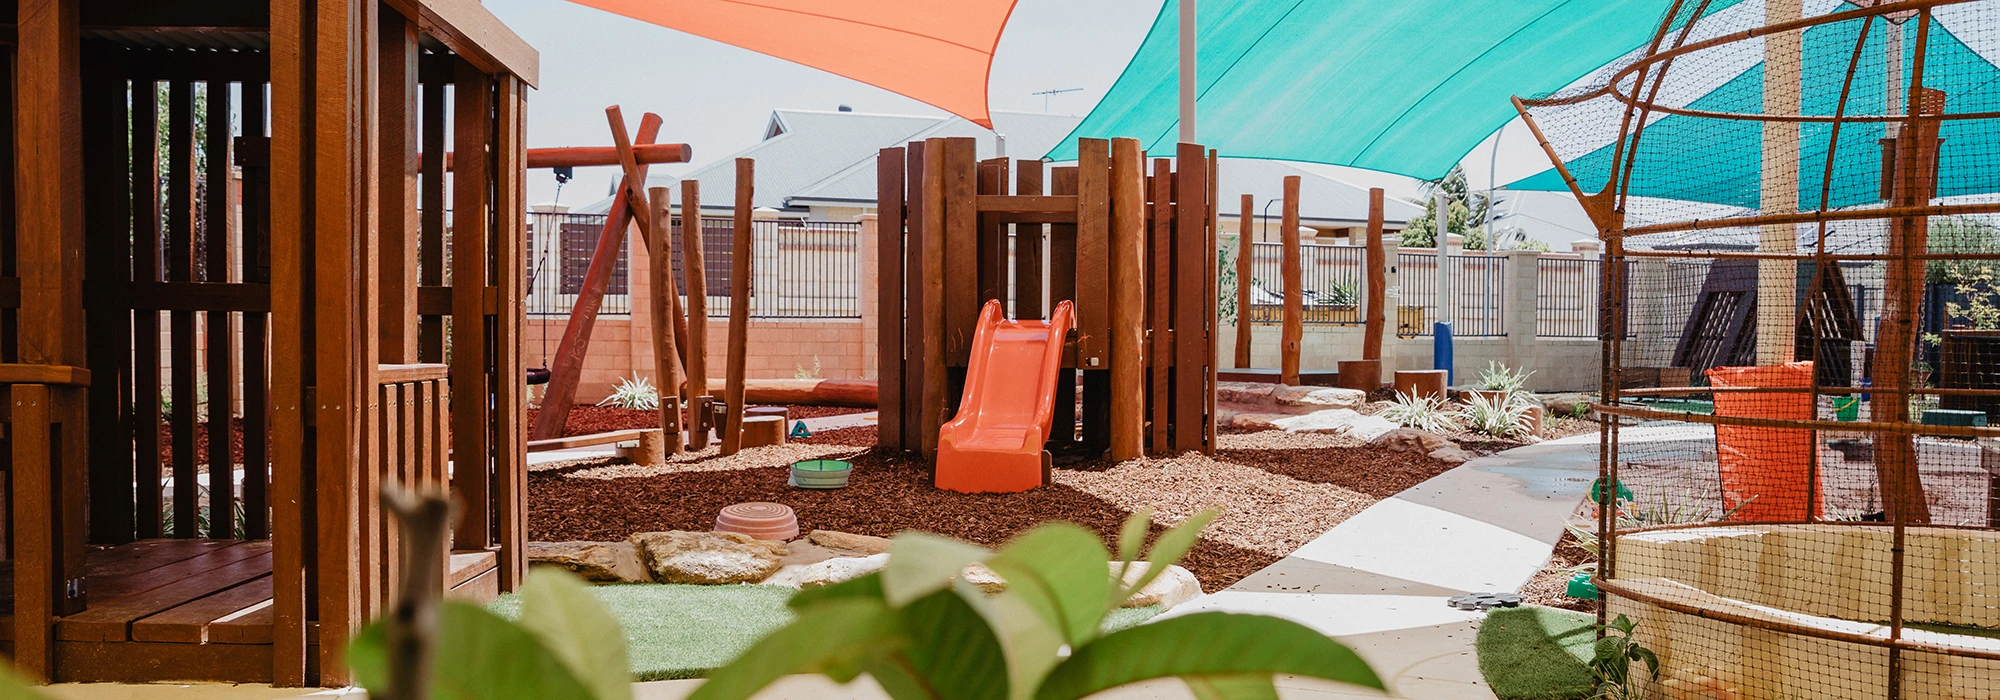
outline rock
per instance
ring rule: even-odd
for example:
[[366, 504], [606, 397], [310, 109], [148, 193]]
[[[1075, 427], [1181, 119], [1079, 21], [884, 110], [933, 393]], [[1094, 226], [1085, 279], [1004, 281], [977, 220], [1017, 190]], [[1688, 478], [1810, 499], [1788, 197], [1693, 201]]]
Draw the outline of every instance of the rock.
[[1426, 454], [1431, 458], [1454, 464], [1461, 464], [1477, 457], [1475, 454], [1454, 445], [1449, 445], [1432, 451]]
[[1356, 409], [1366, 402], [1366, 393], [1359, 390], [1342, 388], [1291, 386], [1278, 386], [1271, 395], [1278, 405], [1310, 407], [1317, 409], [1339, 408]]
[[975, 563], [965, 568], [962, 573], [963, 580], [973, 585], [983, 592], [990, 595], [1004, 592], [1008, 583], [996, 573], [983, 564]]
[[838, 557], [806, 565], [787, 566], [760, 583], [764, 585], [776, 585], [798, 589], [829, 586], [879, 571], [886, 565], [889, 555], [885, 553], [862, 557]]
[[749, 583], [764, 580], [780, 569], [786, 546], [784, 542], [757, 540], [741, 533], [669, 531], [636, 533], [628, 538], [638, 549], [646, 566], [657, 580], [668, 583], [699, 584]]
[[1231, 416], [1226, 425], [1234, 428], [1250, 430], [1268, 430], [1279, 429], [1273, 422], [1292, 416], [1281, 414], [1257, 413], [1238, 413]]
[[804, 538], [787, 543], [785, 551], [779, 562], [781, 567], [802, 566], [808, 565], [847, 555], [812, 543]]
[[1427, 454], [1445, 447], [1453, 447], [1452, 443], [1443, 437], [1427, 431], [1411, 428], [1397, 428], [1386, 432], [1370, 440], [1371, 445], [1385, 448], [1392, 451], [1420, 453]]
[[[1198, 580], [1185, 568], [1170, 564], [1156, 579], [1121, 603], [1121, 607], [1129, 608], [1161, 605], [1165, 611], [1203, 594]], [[1123, 579], [1126, 585], [1136, 582], [1151, 566], [1146, 562], [1133, 562]], [[1122, 564], [1118, 562], [1111, 562], [1111, 573], [1117, 574]]]
[[1290, 432], [1348, 435], [1363, 440], [1370, 440], [1381, 434], [1394, 430], [1395, 424], [1379, 417], [1362, 415], [1353, 410], [1343, 408], [1317, 411], [1303, 415], [1282, 417], [1270, 420], [1272, 427]]
[[1569, 393], [1548, 394], [1536, 396], [1551, 416], [1576, 416], [1577, 407], [1582, 406], [1587, 410], [1589, 405], [1593, 402], [1593, 396], [1587, 393], [1573, 392]]
[[813, 530], [805, 538], [813, 544], [850, 556], [867, 556], [884, 553], [889, 551], [891, 541], [886, 538], [826, 530]]
[[1217, 403], [1259, 404], [1270, 403], [1273, 391], [1280, 385], [1257, 382], [1233, 382], [1217, 381], [1216, 386], [1216, 399]]
[[630, 541], [605, 543], [582, 541], [562, 542], [529, 542], [526, 552], [530, 565], [549, 566], [567, 570], [592, 583], [648, 583], [654, 580], [642, 562], [637, 548]]

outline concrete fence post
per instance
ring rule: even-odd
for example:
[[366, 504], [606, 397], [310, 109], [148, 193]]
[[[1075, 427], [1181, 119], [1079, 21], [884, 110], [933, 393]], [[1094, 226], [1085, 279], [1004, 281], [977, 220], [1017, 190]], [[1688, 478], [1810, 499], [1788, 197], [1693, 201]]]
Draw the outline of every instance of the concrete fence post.
[[861, 377], [873, 379], [877, 377], [879, 367], [877, 342], [879, 325], [879, 265], [878, 257], [879, 235], [879, 223], [877, 214], [863, 214], [859, 219], [859, 232], [857, 238], [856, 253], [859, 257], [859, 278], [857, 282], [857, 293], [862, 331], [861, 336]]

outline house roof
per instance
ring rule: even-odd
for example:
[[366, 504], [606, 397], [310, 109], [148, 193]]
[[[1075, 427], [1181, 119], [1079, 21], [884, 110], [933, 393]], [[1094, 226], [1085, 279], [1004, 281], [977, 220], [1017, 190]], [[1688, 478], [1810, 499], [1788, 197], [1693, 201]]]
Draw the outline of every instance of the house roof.
[[[1256, 207], [1252, 214], [1261, 217], [1266, 211], [1265, 203], [1282, 198], [1284, 177], [1300, 175], [1300, 220], [1303, 225], [1344, 226], [1366, 224], [1368, 209], [1368, 189], [1346, 182], [1326, 173], [1293, 162], [1257, 159], [1222, 158], [1218, 164], [1220, 180], [1217, 184], [1219, 218], [1234, 219], [1240, 215], [1241, 194], [1251, 194]], [[1395, 197], [1385, 197], [1384, 223], [1400, 227], [1413, 218], [1422, 216], [1425, 209]], [[1278, 217], [1278, 204], [1269, 208], [1272, 218]]]

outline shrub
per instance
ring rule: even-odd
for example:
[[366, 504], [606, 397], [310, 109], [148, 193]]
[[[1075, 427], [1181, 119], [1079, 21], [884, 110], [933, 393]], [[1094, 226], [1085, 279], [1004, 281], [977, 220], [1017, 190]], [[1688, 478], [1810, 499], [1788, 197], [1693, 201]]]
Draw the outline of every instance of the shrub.
[[612, 406], [620, 408], [654, 411], [659, 409], [659, 393], [647, 378], [639, 376], [622, 380], [612, 393], [596, 405], [601, 406]]
[[1471, 430], [1499, 437], [1509, 437], [1528, 434], [1532, 427], [1528, 417], [1534, 405], [1520, 392], [1508, 392], [1497, 398], [1491, 398], [1479, 393], [1468, 394], [1466, 407], [1460, 412]]
[[1451, 431], [1456, 428], [1455, 413], [1443, 397], [1427, 396], [1420, 397], [1397, 392], [1395, 402], [1379, 414], [1385, 419], [1403, 426], [1438, 433]]
[[1502, 391], [1511, 393], [1524, 392], [1527, 379], [1533, 375], [1534, 371], [1525, 371], [1511, 370], [1503, 364], [1496, 362], [1489, 362], [1487, 368], [1480, 373], [1479, 388], [1486, 391]]

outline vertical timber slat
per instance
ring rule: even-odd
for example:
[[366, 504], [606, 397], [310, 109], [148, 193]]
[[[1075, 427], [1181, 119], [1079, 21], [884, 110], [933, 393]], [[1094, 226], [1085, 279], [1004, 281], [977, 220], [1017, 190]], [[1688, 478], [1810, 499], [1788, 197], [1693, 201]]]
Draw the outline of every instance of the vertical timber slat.
[[453, 143], [454, 157], [451, 264], [452, 274], [451, 385], [450, 411], [452, 430], [452, 491], [461, 503], [460, 521], [453, 531], [453, 548], [461, 550], [483, 550], [491, 545], [489, 397], [485, 385], [487, 349], [485, 301], [489, 255], [488, 242], [490, 195], [488, 147], [492, 116], [491, 83], [478, 69], [462, 59], [455, 62]]
[[1210, 286], [1215, 255], [1209, 238], [1208, 162], [1200, 145], [1183, 143], [1177, 146], [1176, 199], [1171, 243], [1174, 265], [1170, 281], [1174, 350], [1171, 380], [1173, 407], [1170, 419], [1173, 425], [1172, 450], [1178, 452], [1203, 449], [1208, 441], [1206, 427], [1208, 374], [1213, 343], [1210, 328], [1215, 297]]
[[902, 407], [904, 384], [904, 276], [903, 271], [905, 218], [904, 197], [904, 149], [899, 147], [882, 148], [877, 157], [877, 276], [878, 444], [891, 449], [905, 449]]
[[744, 415], [745, 377], [747, 359], [747, 336], [749, 319], [752, 265], [754, 255], [752, 218], [754, 187], [754, 160], [739, 157], [735, 162], [735, 193], [733, 217], [732, 287], [727, 344], [727, 359], [725, 385], [725, 414], [722, 429], [721, 455], [733, 455], [740, 450], [742, 439], [742, 419]]

